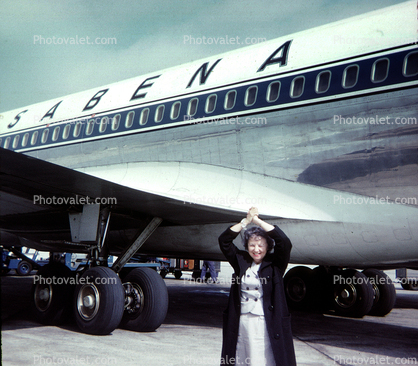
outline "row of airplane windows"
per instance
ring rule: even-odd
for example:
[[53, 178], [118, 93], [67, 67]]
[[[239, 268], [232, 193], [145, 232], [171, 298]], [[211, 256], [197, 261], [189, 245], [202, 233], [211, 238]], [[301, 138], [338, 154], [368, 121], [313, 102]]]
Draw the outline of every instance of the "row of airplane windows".
[[[104, 133], [109, 125], [111, 125], [111, 130], [116, 131], [120, 128], [121, 114], [117, 114], [110, 120], [109, 116], [102, 117], [99, 123], [94, 119], [88, 120], [85, 135], [90, 137], [93, 133], [95, 124], [99, 124], [99, 133]], [[388, 77], [390, 61], [388, 58], [380, 58], [373, 63], [370, 78], [373, 83], [381, 83]], [[343, 72], [341, 84], [344, 89], [348, 89], [352, 88], [357, 84], [360, 67], [356, 63], [345, 68]], [[409, 77], [418, 75], [418, 52], [410, 52], [404, 59], [402, 72], [405, 77]], [[320, 94], [325, 93], [330, 88], [332, 72], [328, 70], [319, 73], [316, 78], [315, 87], [315, 93]], [[301, 97], [305, 88], [305, 76], [297, 76], [292, 80], [289, 93], [290, 97], [295, 99]], [[281, 81], [273, 81], [268, 86], [265, 98], [268, 103], [275, 103], [279, 98], [281, 90]], [[244, 105], [249, 108], [256, 103], [258, 95], [258, 86], [251, 86], [246, 89], [244, 100]], [[74, 139], [79, 137], [82, 129], [83, 122], [77, 122], [63, 126], [62, 139], [67, 140], [70, 135], [71, 126], [74, 125], [73, 134]], [[237, 90], [229, 90], [225, 96], [223, 106], [225, 111], [231, 110], [235, 107], [237, 98]], [[214, 112], [217, 104], [218, 95], [214, 93], [207, 96], [205, 104], [205, 112], [209, 115]], [[32, 133], [31, 139], [29, 133], [25, 133], [21, 141], [20, 147], [23, 148], [27, 146], [30, 140], [30, 145], [33, 146], [38, 142], [39, 131], [35, 130]], [[196, 114], [199, 100], [196, 96], [188, 101], [187, 110], [187, 116], [192, 117]], [[172, 104], [170, 112], [170, 119], [174, 121], [180, 117], [181, 101], [177, 101]], [[166, 106], [163, 103], [156, 108], [154, 116], [154, 122], [159, 123], [163, 120]], [[150, 115], [150, 108], [141, 109], [139, 120], [139, 125], [143, 126], [148, 123]], [[135, 115], [135, 111], [130, 111], [127, 115], [125, 121], [125, 128], [130, 128], [133, 124]], [[60, 134], [61, 126], [58, 126], [53, 129], [52, 136], [52, 142], [58, 141]], [[45, 144], [48, 140], [50, 128], [45, 128], [41, 135], [41, 144]], [[13, 140], [12, 146], [13, 150], [19, 147], [20, 135], [16, 135]], [[4, 142], [4, 148], [9, 148], [11, 137], [7, 137]]]

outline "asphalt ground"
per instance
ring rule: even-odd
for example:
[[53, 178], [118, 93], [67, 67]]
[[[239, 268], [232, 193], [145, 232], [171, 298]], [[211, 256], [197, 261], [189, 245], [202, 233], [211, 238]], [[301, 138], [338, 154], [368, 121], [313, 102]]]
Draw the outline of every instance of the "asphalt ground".
[[[31, 316], [31, 289], [33, 277], [19, 277], [11, 275], [1, 278], [2, 365], [142, 365], [147, 366], [220, 365], [222, 327], [222, 311], [226, 308], [229, 286], [224, 284], [203, 284], [190, 281], [187, 276], [177, 281], [169, 275], [165, 280], [169, 294], [169, 309], [165, 321], [155, 332], [141, 333], [118, 329], [106, 336], [94, 336], [81, 333], [73, 321], [58, 327], [40, 325]], [[361, 319], [353, 319], [313, 313], [292, 312], [292, 326], [298, 365], [418, 365], [418, 292], [406, 291], [396, 284], [397, 302], [391, 313], [383, 318], [368, 316]]]

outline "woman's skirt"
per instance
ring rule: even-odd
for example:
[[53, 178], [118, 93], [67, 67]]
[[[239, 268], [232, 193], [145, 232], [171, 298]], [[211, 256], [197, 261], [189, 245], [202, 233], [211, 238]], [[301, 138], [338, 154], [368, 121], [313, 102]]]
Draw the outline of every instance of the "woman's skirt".
[[263, 365], [270, 366], [276, 366], [268, 335], [265, 319], [263, 315], [256, 315], [249, 313], [246, 314], [241, 314], [240, 319], [238, 339], [236, 351], [236, 365], [244, 365], [259, 366]]

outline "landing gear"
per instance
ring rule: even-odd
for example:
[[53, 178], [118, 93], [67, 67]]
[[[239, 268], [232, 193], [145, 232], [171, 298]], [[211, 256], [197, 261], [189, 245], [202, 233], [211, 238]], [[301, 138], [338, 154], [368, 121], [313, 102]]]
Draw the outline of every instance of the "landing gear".
[[289, 270], [286, 275], [284, 279], [284, 284], [286, 292], [288, 305], [293, 308], [301, 310], [306, 309], [310, 304], [312, 300], [312, 295], [311, 290], [313, 289], [311, 284], [312, 280], [312, 271], [310, 268], [302, 266], [298, 266]]
[[70, 318], [71, 310], [71, 303], [74, 287], [70, 283], [73, 276], [71, 270], [61, 263], [54, 263], [43, 266], [37, 273], [34, 280], [33, 290], [32, 290], [34, 302], [34, 318], [44, 324], [58, 325], [62, 323]]
[[379, 270], [373, 269], [367, 269], [362, 272], [364, 273], [369, 279], [374, 291], [374, 297], [372, 309], [370, 310], [369, 315], [384, 316], [388, 314], [393, 308], [395, 304], [396, 300], [396, 291], [391, 279], [388, 275], [383, 272]]
[[111, 333], [119, 324], [122, 319], [125, 299], [125, 295], [122, 284], [117, 274], [109, 268], [103, 267], [93, 267], [86, 271], [81, 277], [75, 291], [74, 301], [75, 317], [77, 324], [82, 331], [89, 334], [102, 335]]
[[110, 333], [119, 326], [123, 318], [122, 326], [137, 331], [153, 331], [161, 325], [165, 318], [168, 306], [168, 293], [164, 281], [155, 271], [148, 268], [132, 270], [126, 277], [123, 286], [118, 274], [123, 273], [125, 265], [160, 224], [163, 219], [155, 217], [138, 233], [133, 241], [118, 257], [111, 268], [107, 267], [108, 263], [109, 251], [105, 240], [108, 229], [110, 216], [110, 208], [100, 209], [100, 205], [84, 205], [82, 212], [70, 213], [70, 223], [73, 245], [89, 253], [84, 272], [76, 272], [74, 276], [71, 270], [51, 255], [50, 263], [41, 269], [37, 276], [41, 281], [34, 286], [33, 293], [35, 313], [35, 318], [46, 324], [57, 324], [63, 321], [71, 312], [71, 307], [67, 305], [72, 303], [72, 311], [79, 329], [86, 333], [96, 335], [105, 335]]
[[395, 304], [396, 294], [394, 286], [391, 280], [384, 272], [373, 269], [367, 269], [362, 273], [353, 269], [327, 269], [321, 266], [312, 270], [302, 266], [297, 266], [288, 271], [284, 279], [285, 291], [288, 303], [290, 307], [301, 310], [318, 310], [322, 312], [329, 312], [337, 315], [357, 318], [365, 315], [384, 316], [390, 312]]
[[401, 284], [402, 288], [406, 290], [418, 291], [418, 283], [416, 279], [414, 280], [408, 280], [408, 282], [407, 283], [403, 282]]
[[123, 286], [125, 290], [125, 309], [121, 325], [124, 328], [136, 331], [148, 332], [153, 331], [159, 327], [166, 317], [168, 306], [168, 294], [166, 286], [160, 275], [154, 270], [149, 268], [133, 269], [123, 280]]
[[369, 313], [372, 307], [374, 295], [373, 290], [365, 275], [355, 270], [349, 269], [341, 271], [337, 279], [334, 274], [334, 277], [332, 307], [336, 314], [339, 315], [360, 318]]

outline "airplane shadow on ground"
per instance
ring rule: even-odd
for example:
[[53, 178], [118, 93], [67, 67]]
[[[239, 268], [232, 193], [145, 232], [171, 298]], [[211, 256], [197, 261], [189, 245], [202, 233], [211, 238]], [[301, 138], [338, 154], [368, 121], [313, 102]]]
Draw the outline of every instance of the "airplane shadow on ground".
[[[319, 349], [326, 346], [337, 347], [358, 352], [372, 353], [390, 357], [418, 357], [417, 341], [418, 337], [418, 293], [400, 290], [397, 294], [397, 300], [394, 310], [387, 316], [382, 318], [367, 316], [361, 319], [346, 318], [308, 312], [292, 311], [292, 324], [293, 336], [300, 341], [304, 342], [315, 348]], [[162, 325], [200, 326], [222, 328], [222, 314], [228, 303], [229, 287], [224, 286], [201, 284], [187, 285], [180, 281], [168, 280], [169, 304], [168, 314]], [[30, 278], [15, 278], [11, 281], [2, 279], [2, 331], [42, 327], [33, 317], [30, 309], [32, 305], [31, 298], [31, 288], [32, 284]], [[69, 331], [80, 332], [72, 319], [60, 327]]]
[[[314, 347], [330, 346], [342, 348], [359, 352], [366, 352], [391, 357], [418, 357], [417, 341], [418, 337], [418, 300], [418, 293], [406, 291], [398, 291], [396, 304], [392, 313], [385, 317], [377, 317], [367, 316], [361, 319], [356, 319], [311, 312], [292, 311], [292, 331], [295, 338]], [[203, 283], [200, 287], [195, 287], [185, 290], [179, 286], [169, 287], [170, 303], [169, 312], [164, 324], [172, 324], [198, 326], [222, 327], [222, 313], [227, 305], [229, 288], [212, 287]]]

